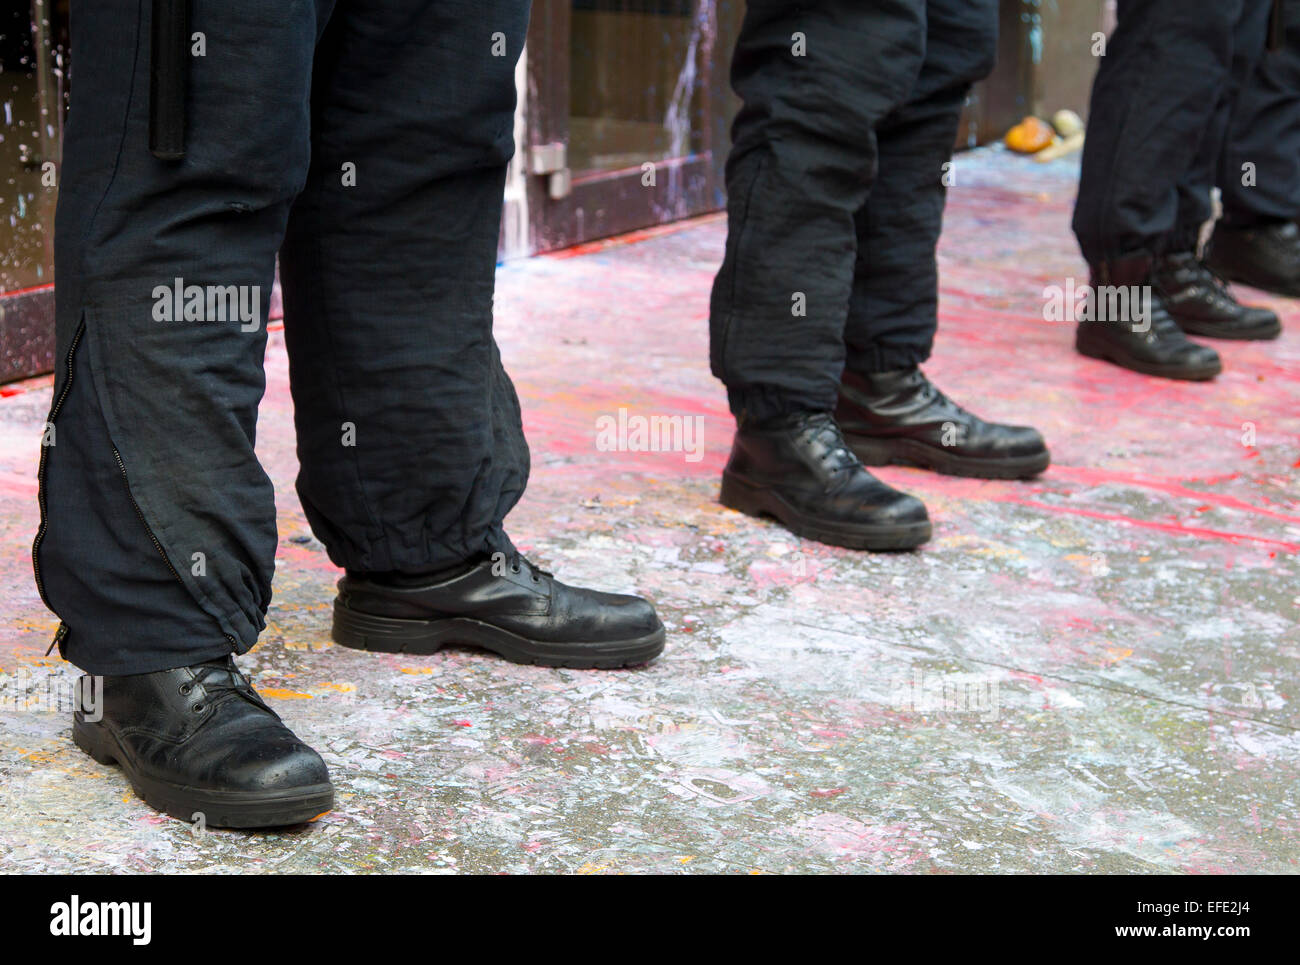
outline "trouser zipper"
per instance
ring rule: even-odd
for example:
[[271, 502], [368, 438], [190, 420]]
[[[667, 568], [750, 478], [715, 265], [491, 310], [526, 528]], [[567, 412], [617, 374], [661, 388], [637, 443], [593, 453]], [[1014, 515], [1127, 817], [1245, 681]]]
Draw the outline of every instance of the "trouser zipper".
[[[37, 474], [38, 482], [38, 500], [40, 519], [37, 533], [34, 539], [32, 549], [33, 571], [38, 592], [44, 604], [51, 612], [55, 612], [46, 594], [39, 567], [38, 551], [48, 525], [46, 497], [44, 480], [49, 446], [43, 440]], [[83, 319], [75, 333], [66, 358], [66, 374], [64, 386], [51, 409], [47, 421], [47, 427], [54, 427], [55, 420], [70, 390], [73, 376], [73, 359], [75, 351], [84, 333], [85, 324]], [[60, 632], [56, 636], [55, 643], [59, 642], [67, 632], [61, 623]]]

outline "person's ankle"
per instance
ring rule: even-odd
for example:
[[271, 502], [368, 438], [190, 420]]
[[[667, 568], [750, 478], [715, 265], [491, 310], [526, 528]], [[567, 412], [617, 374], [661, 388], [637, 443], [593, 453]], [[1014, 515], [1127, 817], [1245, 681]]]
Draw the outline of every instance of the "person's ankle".
[[764, 432], [784, 429], [800, 423], [815, 415], [831, 415], [829, 410], [800, 409], [791, 411], [769, 414], [759, 418], [750, 417], [744, 420], [740, 427], [747, 430]]
[[421, 586], [444, 582], [464, 575], [470, 572], [483, 562], [484, 557], [477, 556], [454, 564], [439, 563], [421, 567], [414, 567], [388, 571], [375, 571], [371, 572], [348, 570], [347, 575], [352, 579], [364, 580], [386, 586], [403, 587]]

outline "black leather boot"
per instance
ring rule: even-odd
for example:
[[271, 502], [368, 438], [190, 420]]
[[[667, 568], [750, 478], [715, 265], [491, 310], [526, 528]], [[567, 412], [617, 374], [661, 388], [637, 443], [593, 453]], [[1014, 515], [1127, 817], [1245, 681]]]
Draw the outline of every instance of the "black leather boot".
[[208, 827], [249, 828], [294, 825], [317, 817], [333, 808], [333, 789], [325, 763], [313, 749], [298, 739], [261, 699], [230, 657], [189, 667], [137, 675], [103, 677], [101, 705], [93, 706], [94, 687], [83, 677], [82, 697], [73, 717], [73, 742], [100, 763], [120, 765], [136, 793], [154, 808], [188, 822], [202, 821]]
[[852, 449], [865, 465], [908, 465], [954, 475], [1000, 479], [1029, 478], [1046, 470], [1051, 458], [1041, 434], [1031, 427], [987, 423], [949, 400], [917, 367], [881, 373], [861, 374], [844, 371], [835, 417]]
[[[1198, 381], [1214, 378], [1222, 369], [1221, 359], [1213, 349], [1189, 340], [1170, 314], [1151, 279], [1152, 259], [1145, 255], [1136, 255], [1115, 262], [1093, 266], [1091, 282], [1094, 294], [1094, 318], [1078, 322], [1075, 347], [1082, 355], [1107, 361], [1140, 373], [1173, 379]], [[1139, 317], [1133, 302], [1139, 298], [1147, 301], [1148, 318]]]
[[1152, 279], [1163, 303], [1175, 321], [1185, 333], [1215, 338], [1242, 340], [1260, 340], [1276, 338], [1281, 333], [1281, 323], [1276, 314], [1269, 309], [1242, 305], [1233, 295], [1225, 283], [1191, 251], [1157, 257], [1154, 263]]
[[450, 644], [488, 649], [513, 662], [558, 667], [608, 669], [647, 663], [664, 649], [665, 629], [648, 600], [566, 586], [519, 555], [498, 557], [469, 564], [459, 574], [441, 579], [350, 573], [340, 580], [334, 610], [333, 639], [344, 646], [373, 651], [431, 654]]
[[1300, 230], [1293, 221], [1245, 228], [1216, 227], [1207, 255], [1210, 267], [1229, 280], [1285, 296], [1300, 297]]
[[929, 540], [932, 528], [923, 502], [888, 486], [868, 473], [849, 447], [830, 413], [803, 413], [761, 428], [743, 425], [737, 430], [730, 459], [723, 473], [720, 500], [723, 505], [750, 515], [773, 517], [798, 536], [846, 548], [876, 550], [908, 550]]

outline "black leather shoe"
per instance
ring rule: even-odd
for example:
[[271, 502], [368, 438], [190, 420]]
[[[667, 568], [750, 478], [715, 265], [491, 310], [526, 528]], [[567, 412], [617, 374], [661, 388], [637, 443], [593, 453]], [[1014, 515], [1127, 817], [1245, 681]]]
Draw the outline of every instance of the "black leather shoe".
[[188, 822], [202, 821], [206, 827], [251, 828], [294, 825], [316, 818], [333, 808], [333, 790], [325, 763], [313, 749], [298, 739], [263, 701], [229, 657], [188, 667], [145, 674], [103, 677], [101, 707], [91, 707], [83, 677], [82, 700], [73, 717], [73, 742], [100, 763], [120, 765], [136, 793], [154, 808]]
[[344, 646], [373, 651], [431, 654], [450, 644], [488, 649], [513, 662], [558, 667], [608, 669], [647, 663], [664, 649], [665, 630], [650, 602], [638, 597], [605, 593], [565, 585], [520, 556], [498, 555], [444, 580], [399, 579], [350, 573], [340, 580], [334, 610], [333, 639]]
[[1238, 302], [1225, 283], [1191, 251], [1163, 256], [1155, 260], [1152, 279], [1166, 308], [1174, 320], [1185, 333], [1215, 338], [1242, 340], [1262, 340], [1275, 338], [1281, 333], [1281, 324], [1277, 314], [1265, 308], [1246, 306]]
[[1267, 291], [1292, 297], [1300, 297], [1300, 230], [1293, 221], [1255, 227], [1231, 229], [1220, 226], [1216, 227], [1207, 255], [1210, 266], [1224, 278]]
[[[1077, 323], [1076, 348], [1082, 355], [1107, 361], [1139, 373], [1173, 379], [1198, 381], [1212, 379], [1220, 373], [1223, 366], [1216, 350], [1189, 340], [1170, 314], [1151, 278], [1152, 258], [1139, 254], [1108, 265], [1094, 266], [1091, 283], [1095, 296], [1095, 318]], [[1107, 290], [1124, 289], [1133, 297], [1149, 296], [1149, 318], [1139, 318], [1135, 309], [1119, 310], [1120, 301], [1112, 302]]]
[[835, 417], [852, 449], [865, 465], [908, 465], [954, 475], [1000, 479], [1030, 478], [1046, 470], [1051, 458], [1041, 434], [1033, 428], [989, 423], [959, 407], [930, 382], [918, 367], [881, 373], [863, 374], [844, 371]]
[[869, 474], [850, 449], [830, 413], [803, 413], [772, 426], [738, 428], [722, 479], [720, 502], [725, 506], [753, 516], [772, 516], [797, 536], [848, 548], [874, 550], [908, 550], [929, 540], [932, 528], [923, 502], [890, 487]]

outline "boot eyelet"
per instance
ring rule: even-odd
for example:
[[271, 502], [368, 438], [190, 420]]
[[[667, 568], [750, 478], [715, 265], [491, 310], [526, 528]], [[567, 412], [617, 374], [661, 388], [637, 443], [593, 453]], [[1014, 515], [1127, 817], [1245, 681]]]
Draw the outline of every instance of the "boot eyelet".
[[192, 708], [192, 712], [198, 714], [202, 713], [205, 708], [204, 704], [200, 702], [193, 705]]
[[187, 682], [180, 685], [179, 692], [181, 695], [186, 696], [192, 692], [194, 686], [191, 682]]

